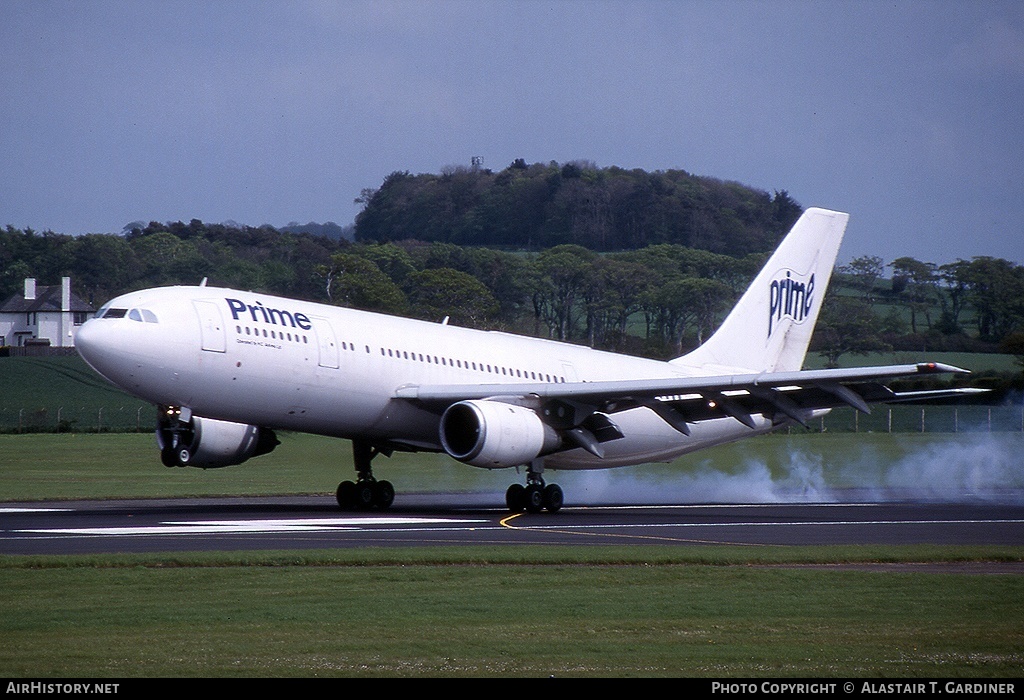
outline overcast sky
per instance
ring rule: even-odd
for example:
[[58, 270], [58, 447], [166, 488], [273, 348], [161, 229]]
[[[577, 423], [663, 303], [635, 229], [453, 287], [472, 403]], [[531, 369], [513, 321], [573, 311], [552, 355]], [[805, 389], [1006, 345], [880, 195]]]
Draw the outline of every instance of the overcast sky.
[[786, 190], [799, 204], [840, 209], [852, 215], [839, 263], [861, 255], [908, 256], [938, 263], [987, 254], [1024, 263], [1024, 4], [1016, 0], [781, 1], [777, 0], [262, 1], [220, 0], [108, 1], [0, 0], [0, 224], [66, 233], [118, 232], [131, 221], [235, 221], [247, 225], [353, 221], [361, 189], [378, 187], [390, 171], [433, 172], [480, 157], [485, 167], [500, 171], [518, 157], [533, 162], [586, 160], [604, 166], [658, 170], [681, 169], [766, 190]]

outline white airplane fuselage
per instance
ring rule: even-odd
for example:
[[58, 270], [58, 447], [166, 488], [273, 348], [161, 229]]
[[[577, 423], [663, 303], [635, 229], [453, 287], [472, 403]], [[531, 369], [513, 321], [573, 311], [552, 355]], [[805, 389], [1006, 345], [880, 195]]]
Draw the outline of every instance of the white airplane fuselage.
[[[488, 332], [216, 287], [167, 287], [125, 294], [106, 305], [126, 313], [89, 321], [79, 330], [78, 350], [94, 369], [125, 391], [157, 405], [188, 406], [194, 415], [272, 428], [397, 445], [440, 452], [439, 413], [395, 397], [397, 390], [409, 385], [554, 385], [567, 383], [691, 377], [700, 373], [678, 364], [621, 355], [569, 344], [496, 332]], [[592, 469], [674, 459], [684, 453], [771, 430], [773, 422], [758, 414], [754, 429], [727, 417], [694, 424], [690, 435], [683, 435], [645, 407], [619, 412], [614, 418], [625, 437], [606, 443], [601, 459], [578, 447], [546, 456], [545, 465], [557, 469]]]

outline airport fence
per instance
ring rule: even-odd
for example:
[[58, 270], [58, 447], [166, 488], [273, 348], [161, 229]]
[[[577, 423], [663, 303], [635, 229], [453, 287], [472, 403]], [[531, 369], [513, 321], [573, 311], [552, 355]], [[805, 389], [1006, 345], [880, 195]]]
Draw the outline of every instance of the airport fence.
[[51, 433], [74, 432], [99, 433], [104, 432], [149, 432], [156, 428], [156, 407], [141, 402], [128, 405], [89, 406], [22, 407], [18, 408], [0, 407], [0, 433]]
[[[934, 433], [983, 432], [1024, 432], [1024, 405], [993, 406], [975, 405], [917, 405], [874, 405], [869, 415], [847, 408], [834, 409], [828, 414], [809, 422], [808, 429], [814, 432]], [[121, 432], [151, 432], [156, 426], [156, 408], [137, 401], [133, 404], [100, 406], [0, 407], [0, 433]]]
[[1024, 406], [1018, 405], [988, 406], [982, 405], [874, 405], [870, 414], [864, 414], [851, 408], [839, 408], [809, 423], [808, 429], [815, 432], [931, 433], [990, 432], [1024, 432]]

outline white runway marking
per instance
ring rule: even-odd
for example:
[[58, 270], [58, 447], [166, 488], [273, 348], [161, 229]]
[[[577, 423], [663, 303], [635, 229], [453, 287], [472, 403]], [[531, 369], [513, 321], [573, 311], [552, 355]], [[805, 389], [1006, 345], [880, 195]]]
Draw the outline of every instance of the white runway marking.
[[16, 530], [28, 534], [76, 536], [144, 536], [167, 535], [234, 534], [316, 532], [342, 530], [357, 530], [377, 526], [409, 525], [468, 524], [488, 522], [484, 520], [433, 518], [369, 517], [365, 518], [331, 518], [204, 521], [169, 522], [149, 526], [40, 529]]
[[782, 527], [880, 525], [951, 525], [974, 524], [1017, 524], [1024, 523], [1022, 519], [985, 519], [981, 520], [864, 520], [806, 521], [777, 522], [761, 521], [701, 523], [649, 523], [591, 524], [578, 526], [572, 525], [536, 525], [530, 524], [523, 526], [517, 525], [518, 529], [531, 529], [535, 530], [552, 529], [597, 529], [620, 528], [712, 528], [757, 527], [775, 528]]
[[73, 509], [57, 508], [38, 508], [16, 507], [0, 507], [0, 514], [25, 513], [61, 512], [71, 511]]

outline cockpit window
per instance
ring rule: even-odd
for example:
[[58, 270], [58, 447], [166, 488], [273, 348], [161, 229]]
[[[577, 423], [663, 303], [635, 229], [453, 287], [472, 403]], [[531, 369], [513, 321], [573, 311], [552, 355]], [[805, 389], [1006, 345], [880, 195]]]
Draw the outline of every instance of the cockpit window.
[[158, 323], [156, 315], [151, 311], [147, 309], [134, 308], [129, 311], [127, 315], [129, 319], [140, 322], [153, 323]]
[[127, 313], [127, 309], [119, 308], [107, 308], [106, 310], [102, 310], [97, 316], [97, 318], [123, 318]]

